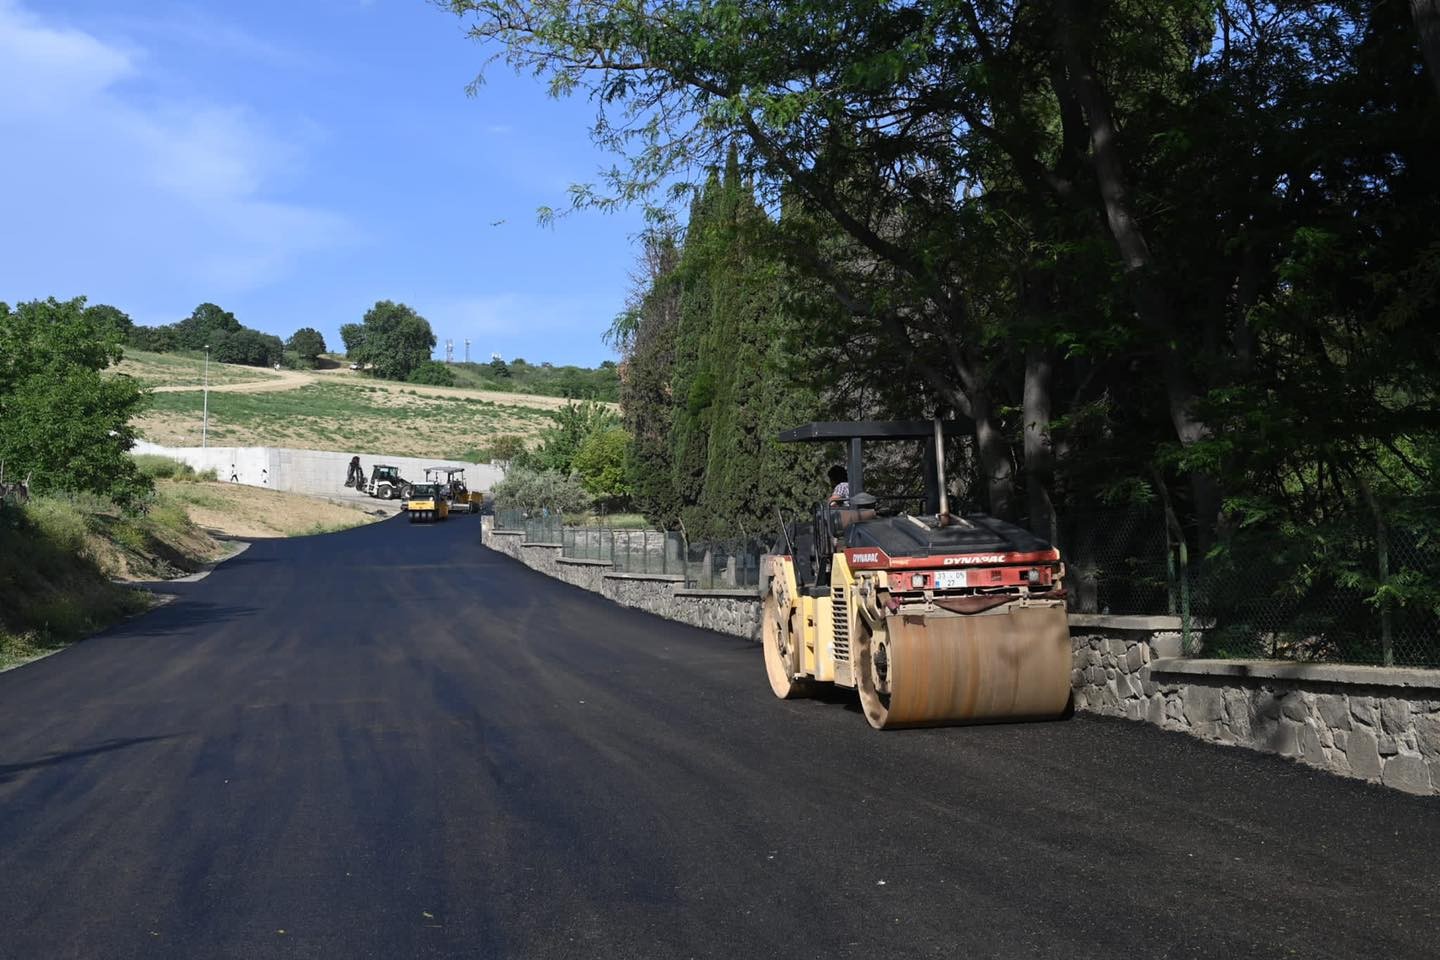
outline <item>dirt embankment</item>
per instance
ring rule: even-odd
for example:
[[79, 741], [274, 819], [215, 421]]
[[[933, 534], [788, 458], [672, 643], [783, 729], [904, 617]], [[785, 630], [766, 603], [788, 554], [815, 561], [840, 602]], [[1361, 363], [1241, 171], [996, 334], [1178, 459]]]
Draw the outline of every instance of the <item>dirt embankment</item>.
[[388, 513], [366, 505], [349, 506], [306, 496], [223, 482], [206, 483], [162, 482], [160, 486], [163, 494], [183, 506], [193, 523], [210, 533], [229, 538], [258, 539], [296, 536], [339, 531], [381, 519]]

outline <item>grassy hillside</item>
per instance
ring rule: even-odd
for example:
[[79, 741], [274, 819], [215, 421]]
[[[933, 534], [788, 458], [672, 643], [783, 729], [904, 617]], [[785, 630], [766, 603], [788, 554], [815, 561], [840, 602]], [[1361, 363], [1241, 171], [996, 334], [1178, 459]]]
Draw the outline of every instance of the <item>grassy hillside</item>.
[[486, 363], [456, 363], [449, 366], [458, 386], [476, 389], [546, 396], [616, 402], [619, 395], [618, 367], [612, 363], [595, 368], [565, 365], [531, 364], [521, 358], [499, 366]]
[[[485, 445], [498, 434], [534, 435], [552, 422], [543, 410], [495, 403], [459, 392], [446, 393], [339, 377], [318, 380], [297, 389], [263, 393], [211, 392], [209, 398], [209, 442], [237, 446], [264, 445], [382, 452], [393, 455], [452, 457], [459, 451]], [[152, 410], [135, 422], [142, 436], [155, 442], [172, 445], [199, 444], [203, 397], [199, 392], [156, 393]]]
[[[154, 353], [127, 348], [123, 361], [110, 369], [109, 373], [130, 375], [147, 386], [201, 386], [205, 381], [205, 361], [203, 352]], [[212, 361], [209, 365], [209, 383], [213, 386], [229, 384], [257, 382], [274, 379], [274, 375], [262, 368], [218, 363]]]

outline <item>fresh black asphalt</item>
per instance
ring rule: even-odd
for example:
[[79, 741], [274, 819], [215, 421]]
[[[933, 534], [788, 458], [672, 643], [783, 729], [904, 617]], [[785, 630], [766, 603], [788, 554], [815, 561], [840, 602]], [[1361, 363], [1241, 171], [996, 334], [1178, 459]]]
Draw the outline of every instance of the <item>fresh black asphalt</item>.
[[1289, 762], [1120, 721], [1079, 718], [1056, 723], [874, 733], [847, 698], [781, 703], [770, 697], [758, 649], [748, 642], [662, 621], [548, 579], [480, 546], [473, 518], [417, 528], [395, 520], [340, 534], [257, 544], [202, 582], [175, 586], [177, 602], [0, 678], [0, 958], [427, 958], [1240, 957], [1432, 958], [1440, 954], [1440, 803], [1331, 777]]

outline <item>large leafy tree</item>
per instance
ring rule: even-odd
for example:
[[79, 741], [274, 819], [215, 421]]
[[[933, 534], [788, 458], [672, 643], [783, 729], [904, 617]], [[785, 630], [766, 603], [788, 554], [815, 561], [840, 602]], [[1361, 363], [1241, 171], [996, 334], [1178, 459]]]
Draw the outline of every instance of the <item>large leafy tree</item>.
[[131, 420], [148, 403], [148, 395], [129, 376], [102, 376], [102, 370], [122, 359], [121, 330], [104, 314], [86, 310], [84, 297], [64, 302], [52, 299], [22, 303], [13, 309], [0, 302], [0, 457], [8, 477], [32, 475], [35, 491], [90, 491], [129, 505], [136, 503], [151, 487], [127, 453], [136, 440]]
[[[1429, 3], [1402, 4], [1192, 2], [1164, 5], [1098, 0], [876, 4], [643, 3], [456, 0], [448, 5], [515, 65], [547, 74], [556, 93], [584, 90], [598, 102], [596, 137], [632, 161], [575, 193], [581, 206], [641, 201], [695, 169], [718, 169], [731, 147], [771, 208], [801, 209], [789, 262], [826, 283], [850, 316], [843, 335], [876, 380], [900, 369], [924, 407], [947, 409], [973, 423], [975, 468], [991, 509], [1052, 532], [1057, 501], [1083, 505], [1186, 478], [1177, 495], [1203, 543], [1220, 530], [1221, 499], [1245, 492], [1236, 471], [1238, 428], [1261, 421], [1278, 370], [1304, 370], [1306, 382], [1323, 391], [1332, 337], [1432, 348], [1400, 328], [1435, 308], [1430, 247], [1378, 215], [1400, 186], [1410, 212], [1434, 203], [1435, 115], [1417, 37], [1427, 36]], [[1296, 263], [1326, 270], [1307, 250], [1327, 234], [1345, 251], [1362, 235], [1370, 252], [1331, 277], [1371, 286], [1368, 301], [1333, 283], [1303, 306], [1307, 329], [1296, 342], [1267, 327], [1272, 306], [1293, 315]], [[1424, 380], [1367, 394], [1389, 414], [1364, 419], [1368, 442], [1383, 443], [1393, 424], [1433, 431]], [[1290, 362], [1306, 336], [1311, 364]], [[1358, 480], [1342, 485], [1336, 495], [1356, 497]], [[1284, 448], [1290, 441], [1270, 430], [1266, 442]], [[701, 378], [691, 392], [702, 401], [710, 386]], [[1355, 471], [1362, 443], [1345, 456]]]
[[233, 313], [224, 310], [215, 304], [207, 302], [197, 306], [190, 316], [175, 324], [176, 344], [181, 349], [194, 350], [203, 349], [208, 343], [213, 349], [218, 341], [228, 335], [239, 333], [243, 328]]
[[318, 358], [326, 349], [324, 338], [320, 332], [310, 327], [302, 327], [293, 334], [286, 342], [286, 348], [295, 352], [306, 366], [314, 366]]
[[428, 321], [407, 305], [382, 299], [367, 311], [362, 322], [362, 332], [358, 343], [352, 346], [352, 340], [346, 339], [347, 350], [352, 359], [368, 365], [374, 375], [387, 379], [404, 380], [431, 358], [437, 340]]

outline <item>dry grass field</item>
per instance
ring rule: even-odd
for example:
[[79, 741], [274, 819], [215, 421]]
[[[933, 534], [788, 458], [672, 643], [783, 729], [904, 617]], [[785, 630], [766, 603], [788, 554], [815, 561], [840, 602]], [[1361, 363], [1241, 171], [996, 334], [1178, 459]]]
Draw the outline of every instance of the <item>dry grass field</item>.
[[[502, 434], [535, 437], [552, 422], [548, 414], [571, 401], [549, 397], [406, 384], [372, 379], [344, 368], [315, 371], [271, 371], [211, 363], [209, 401], [209, 443], [231, 446], [284, 446], [310, 449], [351, 450], [406, 456], [466, 459]], [[200, 444], [203, 403], [199, 369], [188, 356], [128, 352], [118, 372], [129, 373], [154, 388], [153, 406], [134, 423], [145, 440], [176, 447]]]
[[195, 525], [214, 535], [249, 539], [299, 536], [338, 531], [382, 519], [365, 504], [350, 506], [300, 495], [223, 482], [190, 482], [161, 480], [157, 482], [157, 489], [163, 500], [181, 506]]

